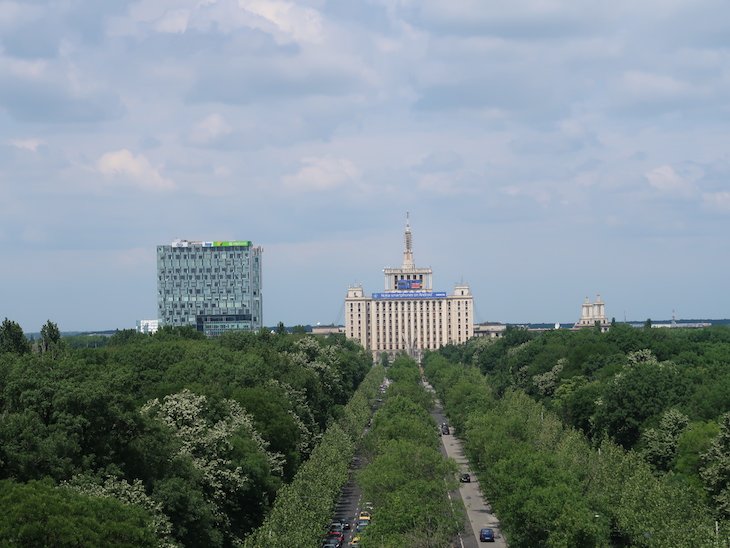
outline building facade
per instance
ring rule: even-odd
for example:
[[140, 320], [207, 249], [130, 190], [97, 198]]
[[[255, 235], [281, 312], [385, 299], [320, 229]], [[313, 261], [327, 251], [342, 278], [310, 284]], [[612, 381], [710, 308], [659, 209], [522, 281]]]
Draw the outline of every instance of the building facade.
[[136, 331], [140, 333], [147, 334], [152, 334], [156, 333], [159, 327], [159, 319], [144, 319], [142, 320], [137, 320], [136, 325]]
[[405, 233], [405, 247], [402, 267], [384, 269], [385, 280], [384, 291], [367, 295], [360, 285], [348, 288], [345, 304], [345, 334], [349, 338], [358, 340], [376, 358], [383, 353], [393, 356], [399, 353], [405, 353], [418, 359], [424, 350], [434, 350], [451, 343], [461, 344], [473, 336], [473, 298], [468, 285], [460, 284], [455, 287], [453, 294], [433, 290], [431, 268], [417, 267], [413, 260], [411, 228], [407, 221]]
[[610, 323], [606, 316], [605, 307], [605, 303], [601, 300], [601, 296], [597, 295], [595, 303], [590, 302], [587, 296], [582, 306], [581, 317], [574, 325], [574, 329], [579, 329], [598, 326], [603, 333], [610, 328]]
[[262, 248], [254, 246], [250, 241], [216, 241], [212, 242], [177, 240], [168, 245], [157, 246], [158, 298], [158, 313], [161, 326], [192, 326], [208, 336], [215, 336], [229, 330], [256, 330], [262, 327], [262, 293], [261, 260]]

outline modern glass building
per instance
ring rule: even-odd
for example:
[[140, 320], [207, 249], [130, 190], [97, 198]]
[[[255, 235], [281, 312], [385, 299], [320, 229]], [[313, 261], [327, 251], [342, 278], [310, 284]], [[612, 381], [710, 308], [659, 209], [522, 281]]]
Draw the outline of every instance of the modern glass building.
[[261, 260], [262, 248], [253, 246], [250, 241], [199, 241], [177, 240], [168, 245], [157, 246], [158, 298], [158, 317], [162, 326], [181, 326], [190, 325], [209, 336], [215, 336], [229, 330], [256, 330], [262, 327]]

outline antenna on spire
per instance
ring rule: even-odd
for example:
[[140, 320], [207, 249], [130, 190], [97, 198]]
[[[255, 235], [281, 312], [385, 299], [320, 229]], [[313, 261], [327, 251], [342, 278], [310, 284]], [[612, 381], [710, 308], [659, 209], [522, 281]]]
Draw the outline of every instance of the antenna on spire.
[[406, 227], [404, 236], [405, 244], [404, 257], [403, 268], [407, 268], [411, 269], [414, 268], [412, 249], [412, 236], [409, 221], [409, 211], [406, 214]]

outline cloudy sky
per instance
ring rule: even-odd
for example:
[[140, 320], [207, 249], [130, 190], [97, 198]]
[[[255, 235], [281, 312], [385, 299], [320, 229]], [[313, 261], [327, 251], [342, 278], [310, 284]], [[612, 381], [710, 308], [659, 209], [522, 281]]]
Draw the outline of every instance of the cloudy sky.
[[617, 0], [613, 2], [528, 0], [494, 3], [481, 0], [114, 0], [0, 1], [0, 314], [35, 332], [50, 318], [64, 331], [133, 327], [136, 319], [157, 317], [155, 246], [177, 239], [248, 239], [264, 247], [264, 320], [267, 325], [341, 322], [346, 287], [360, 282], [369, 293], [383, 289], [382, 268], [401, 265], [406, 211], [410, 212], [416, 264], [433, 268], [436, 289], [450, 291], [456, 282], [467, 281], [474, 292], [477, 321], [546, 322], [578, 320], [583, 299], [601, 293], [609, 318], [645, 319], [730, 317], [730, 8], [725, 0]]

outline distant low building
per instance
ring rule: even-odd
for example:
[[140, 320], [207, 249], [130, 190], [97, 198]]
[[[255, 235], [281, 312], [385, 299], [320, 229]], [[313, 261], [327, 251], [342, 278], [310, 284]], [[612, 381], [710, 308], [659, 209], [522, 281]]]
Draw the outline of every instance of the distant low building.
[[582, 306], [581, 317], [574, 325], [574, 329], [579, 329], [599, 326], [602, 332], [608, 331], [610, 324], [605, 313], [605, 305], [601, 299], [600, 295], [597, 295], [595, 302], [591, 303], [587, 296]]
[[136, 323], [136, 328], [137, 332], [147, 334], [153, 334], [158, 330], [159, 326], [159, 320], [155, 319], [148, 319], [146, 320], [138, 320]]
[[499, 338], [503, 336], [507, 327], [505, 324], [495, 323], [483, 323], [473, 325], [473, 337], [494, 338]]
[[336, 334], [345, 333], [345, 326], [333, 325], [324, 326], [319, 325], [315, 326], [312, 326], [312, 331], [311, 331], [313, 335], [320, 335], [324, 336], [332, 334]]

